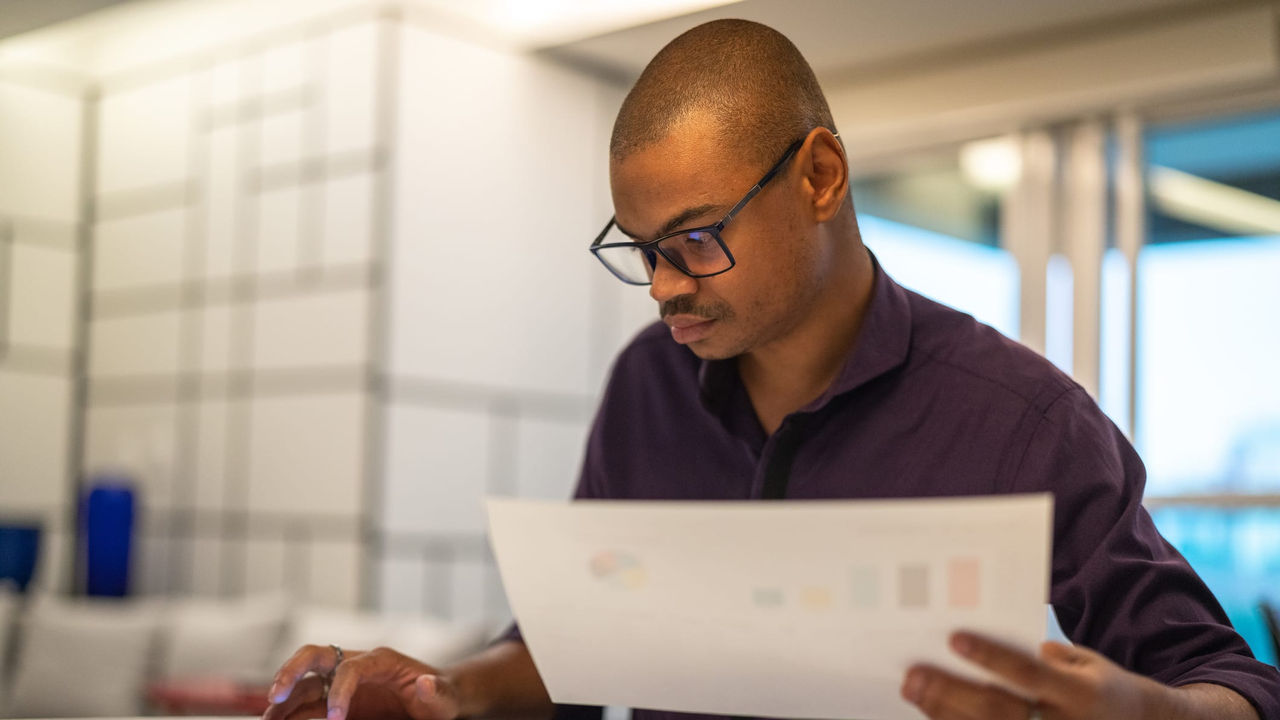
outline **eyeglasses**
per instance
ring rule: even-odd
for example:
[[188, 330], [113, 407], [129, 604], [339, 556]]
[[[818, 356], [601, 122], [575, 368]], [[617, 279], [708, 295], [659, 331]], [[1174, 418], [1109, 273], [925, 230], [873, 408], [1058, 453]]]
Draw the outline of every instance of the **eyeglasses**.
[[[679, 271], [693, 278], [709, 277], [723, 273], [734, 267], [736, 262], [720, 235], [723, 229], [782, 169], [804, 142], [803, 137], [789, 146], [782, 157], [721, 220], [713, 225], [676, 231], [647, 242], [620, 241], [616, 242], [605, 242], [606, 238], [617, 228], [616, 217], [611, 219], [588, 248], [611, 273], [624, 282], [633, 285], [650, 285], [659, 254]], [[625, 237], [620, 230], [615, 235]]]

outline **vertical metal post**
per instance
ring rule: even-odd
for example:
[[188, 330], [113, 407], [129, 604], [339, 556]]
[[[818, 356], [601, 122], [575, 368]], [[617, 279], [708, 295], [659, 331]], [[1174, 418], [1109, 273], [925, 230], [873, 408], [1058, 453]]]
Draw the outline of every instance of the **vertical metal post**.
[[199, 482], [198, 457], [201, 438], [203, 393], [203, 332], [207, 309], [205, 263], [206, 259], [209, 171], [208, 112], [209, 76], [199, 68], [192, 68], [188, 75], [189, 94], [186, 175], [183, 234], [183, 265], [185, 279], [180, 299], [184, 312], [180, 314], [180, 360], [176, 390], [177, 429], [174, 434], [173, 493], [169, 516], [171, 544], [167, 552], [166, 582], [180, 593], [192, 593], [196, 586], [196, 573]]
[[1046, 269], [1055, 239], [1055, 186], [1057, 170], [1057, 154], [1054, 139], [1048, 131], [1039, 130], [1025, 133], [1020, 138], [1022, 169], [1017, 185], [1005, 195], [1001, 216], [1001, 233], [1004, 246], [1014, 257], [1020, 270], [1020, 341], [1040, 354], [1045, 350], [1046, 324]]
[[1100, 370], [1100, 309], [1102, 260], [1106, 248], [1107, 223], [1106, 129], [1100, 121], [1092, 120], [1079, 123], [1067, 133], [1067, 173], [1064, 180], [1066, 210], [1063, 219], [1065, 253], [1070, 262], [1073, 274], [1073, 376], [1093, 397], [1098, 398]]
[[77, 296], [71, 397], [68, 478], [71, 495], [67, 510], [67, 522], [72, 540], [69, 544], [70, 591], [79, 593], [83, 588], [83, 565], [79, 541], [79, 517], [80, 497], [85, 487], [84, 468], [87, 451], [85, 444], [90, 396], [89, 359], [91, 351], [91, 324], [93, 320], [93, 239], [95, 235], [97, 218], [97, 186], [101, 91], [100, 86], [95, 85], [86, 91], [83, 102], [76, 255], [76, 288]]
[[12, 264], [12, 253], [13, 235], [12, 222], [6, 218], [0, 218], [0, 361], [5, 358], [8, 352], [9, 344], [9, 326], [13, 279]]
[[1116, 118], [1114, 133], [1118, 152], [1115, 179], [1115, 231], [1116, 245], [1127, 261], [1129, 276], [1129, 293], [1128, 316], [1129, 323], [1127, 380], [1128, 384], [1127, 411], [1127, 428], [1131, 441], [1136, 437], [1137, 395], [1138, 332], [1140, 319], [1137, 312], [1139, 287], [1138, 270], [1139, 255], [1144, 244], [1146, 232], [1145, 181], [1143, 142], [1143, 124], [1134, 113], [1123, 113]]
[[[261, 198], [261, 135], [254, 106], [248, 99], [255, 97], [253, 90], [245, 91], [245, 87], [260, 88], [261, 68], [259, 63], [256, 77], [250, 77], [252, 66], [242, 65], [238, 70], [240, 87], [235, 119], [237, 136], [236, 141], [235, 189], [236, 211], [231, 275], [232, 331], [232, 356], [231, 379], [228, 385], [228, 449], [226, 461], [229, 473], [225, 489], [228, 506], [243, 511], [243, 523], [236, 534], [243, 545], [236, 554], [226, 553], [227, 559], [223, 566], [223, 593], [233, 596], [245, 593], [249, 585], [249, 571], [253, 539], [250, 532], [252, 521], [250, 476], [255, 394], [254, 329], [259, 308], [259, 292], [255, 277], [256, 240], [260, 230], [259, 205]], [[253, 54], [252, 46], [242, 41], [232, 55], [242, 61]]]
[[405, 31], [400, 6], [385, 8], [378, 19], [375, 109], [375, 162], [373, 177], [371, 226], [372, 262], [368, 324], [365, 394], [365, 431], [362, 506], [359, 516], [361, 550], [359, 571], [360, 586], [359, 605], [373, 609], [382, 602], [378, 572], [382, 558], [374, 556], [383, 548], [384, 519], [382, 515], [387, 481], [387, 443], [391, 397], [389, 386], [392, 297], [392, 261], [395, 240], [392, 234], [396, 187], [395, 163], [397, 159], [395, 143], [400, 109], [398, 99], [401, 56], [401, 34]]

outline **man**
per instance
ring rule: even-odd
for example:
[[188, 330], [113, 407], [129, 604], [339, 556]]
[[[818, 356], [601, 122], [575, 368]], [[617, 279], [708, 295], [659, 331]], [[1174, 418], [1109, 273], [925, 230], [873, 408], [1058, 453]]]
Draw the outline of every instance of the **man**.
[[[815, 76], [793, 45], [779, 34], [755, 23], [719, 20], [679, 36], [655, 57], [622, 105], [611, 142], [611, 180], [616, 216], [591, 248], [619, 279], [649, 287], [664, 320], [641, 333], [619, 357], [591, 434], [577, 497], [624, 499], [714, 499], [904, 497], [1051, 491], [1056, 499], [1051, 600], [1074, 646], [1047, 642], [1034, 657], [961, 631], [950, 639], [955, 652], [1022, 689], [1028, 698], [927, 667], [910, 668], [903, 680], [902, 695], [934, 719], [1280, 718], [1280, 675], [1253, 659], [1211, 595], [1178, 554], [1160, 538], [1140, 504], [1144, 470], [1132, 449], [1080, 388], [1042, 359], [970, 318], [903, 289], [884, 274], [861, 242], [851, 200], [846, 157]], [[549, 716], [554, 710], [517, 630], [483, 653], [452, 668], [436, 669], [387, 649], [345, 656], [337, 647], [304, 647], [278, 672], [266, 720], [320, 715], [336, 720], [391, 717]], [[639, 720], [675, 715], [638, 710]]]

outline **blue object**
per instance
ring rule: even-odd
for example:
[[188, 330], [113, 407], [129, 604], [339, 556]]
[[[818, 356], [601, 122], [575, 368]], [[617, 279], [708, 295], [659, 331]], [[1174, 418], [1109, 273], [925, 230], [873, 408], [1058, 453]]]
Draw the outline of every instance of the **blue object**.
[[0, 524], [0, 580], [12, 580], [20, 592], [25, 592], [34, 572], [38, 555], [41, 526], [37, 523], [18, 523], [6, 522]]
[[1224, 508], [1187, 506], [1168, 506], [1154, 509], [1151, 516], [1164, 537], [1180, 551], [1213, 592], [1239, 633], [1244, 637], [1259, 660], [1275, 664], [1280, 662], [1271, 643], [1268, 629], [1259, 610], [1259, 598], [1269, 595], [1275, 598], [1275, 589], [1280, 587], [1280, 549], [1273, 540], [1280, 525], [1280, 508], [1258, 506], [1254, 507]]
[[130, 482], [126, 478], [112, 477], [97, 477], [85, 499], [84, 512], [84, 530], [86, 558], [86, 595], [122, 597], [128, 594], [130, 573], [132, 539], [135, 514], [135, 493]]

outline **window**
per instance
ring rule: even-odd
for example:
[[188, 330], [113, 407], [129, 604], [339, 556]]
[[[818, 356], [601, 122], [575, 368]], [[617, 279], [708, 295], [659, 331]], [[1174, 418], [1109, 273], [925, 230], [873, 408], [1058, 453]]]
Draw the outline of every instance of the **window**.
[[893, 171], [859, 178], [852, 187], [863, 239], [889, 275], [904, 286], [966, 313], [1016, 339], [1019, 331], [1019, 269], [1012, 255], [1000, 246], [1001, 184], [1015, 179], [999, 175], [1011, 158], [994, 153], [963, 163], [962, 158], [973, 155], [963, 150], [925, 158]]
[[1274, 601], [1280, 593], [1280, 508], [1273, 500], [1280, 492], [1280, 224], [1280, 111], [1152, 127], [1145, 136], [1148, 235], [1137, 266], [1135, 443], [1148, 468], [1148, 503], [1159, 528], [1205, 578], [1259, 657], [1274, 662], [1256, 604], [1268, 587]]

